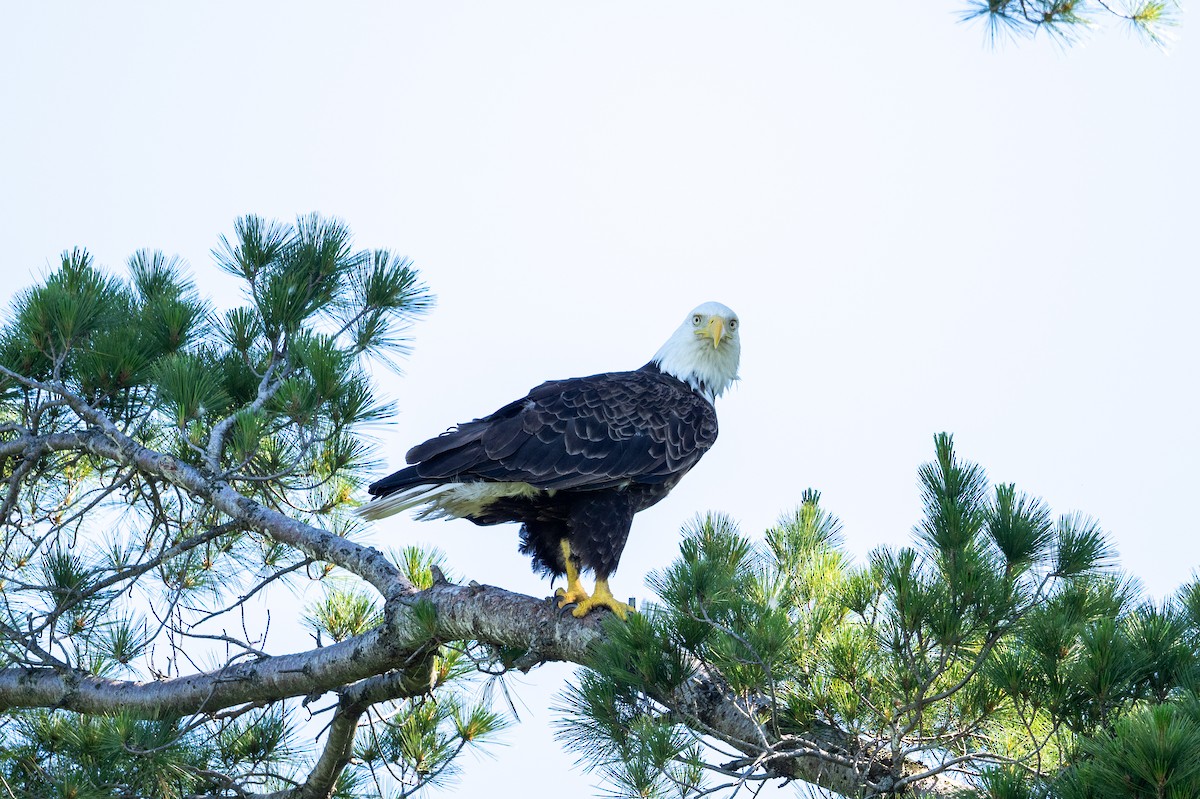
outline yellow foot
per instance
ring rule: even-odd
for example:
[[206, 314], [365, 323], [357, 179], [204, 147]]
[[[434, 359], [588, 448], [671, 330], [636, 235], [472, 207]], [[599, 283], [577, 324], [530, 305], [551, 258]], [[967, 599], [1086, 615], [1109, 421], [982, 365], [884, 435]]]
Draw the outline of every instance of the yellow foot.
[[573, 556], [567, 539], [563, 538], [560, 542], [560, 549], [562, 553], [563, 563], [567, 579], [566, 589], [560, 588], [554, 593], [559, 600], [558, 607], [562, 608], [569, 604], [582, 602], [590, 597], [581, 584], [578, 566], [578, 558]]
[[555, 597], [558, 598], [558, 607], [561, 608], [573, 603], [577, 603], [590, 599], [587, 593], [577, 581], [573, 587], [569, 584], [566, 589], [560, 588], [555, 591]]
[[592, 596], [578, 603], [577, 607], [572, 611], [572, 615], [577, 618], [581, 618], [597, 607], [606, 607], [624, 621], [627, 617], [627, 614], [635, 610], [631, 605], [619, 601], [613, 596], [606, 580], [598, 580]]

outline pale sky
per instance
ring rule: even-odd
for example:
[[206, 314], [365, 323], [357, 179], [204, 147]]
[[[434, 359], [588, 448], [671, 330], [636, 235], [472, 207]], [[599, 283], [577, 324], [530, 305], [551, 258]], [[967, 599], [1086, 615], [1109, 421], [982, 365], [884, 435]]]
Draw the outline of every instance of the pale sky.
[[[1108, 23], [1068, 50], [1043, 38], [988, 47], [980, 27], [957, 22], [966, 2], [556, 2], [90, 4], [9, 4], [0, 33], [0, 180], [1, 300], [37, 279], [64, 249], [82, 245], [114, 269], [142, 246], [186, 257], [202, 292], [223, 306], [238, 299], [208, 253], [242, 213], [287, 219], [313, 211], [345, 219], [362, 247], [385, 247], [412, 258], [440, 302], [416, 328], [404, 378], [380, 375], [401, 414], [381, 435], [395, 465], [410, 445], [508, 402], [543, 380], [641, 366], [694, 305], [713, 298], [735, 308], [743, 323], [743, 382], [718, 402], [721, 440], [669, 498], [638, 517], [613, 589], [645, 599], [644, 574], [671, 562], [682, 523], [706, 509], [728, 513], [755, 537], [813, 486], [844, 523], [848, 549], [859, 558], [879, 544], [906, 544], [921, 511], [915, 469], [932, 455], [932, 435], [952, 431], [960, 454], [1063, 512], [1085, 511], [1110, 532], [1123, 566], [1155, 597], [1168, 596], [1200, 567], [1198, 390], [1200, 179], [1197, 51], [1185, 27], [1168, 56]], [[467, 764], [462, 795], [533, 796], [597, 791], [551, 738], [549, 706], [570, 670], [547, 666], [517, 683], [525, 717], [493, 759]], [[459, 575], [542, 597], [550, 590], [516, 551], [516, 529], [392, 519], [377, 526], [377, 545], [436, 544]]]

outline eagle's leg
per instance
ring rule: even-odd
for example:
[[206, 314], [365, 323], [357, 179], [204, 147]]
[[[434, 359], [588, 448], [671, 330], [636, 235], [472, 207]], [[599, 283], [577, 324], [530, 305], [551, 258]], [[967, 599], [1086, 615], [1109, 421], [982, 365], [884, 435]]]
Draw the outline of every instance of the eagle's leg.
[[633, 608], [614, 597], [608, 583], [609, 576], [616, 571], [629, 534], [638, 496], [628, 490], [585, 492], [575, 499], [568, 517], [572, 554], [578, 558], [579, 568], [590, 570], [596, 577], [595, 587], [590, 597], [578, 603], [572, 612], [575, 617], [581, 618], [596, 608], [605, 607], [623, 620]]
[[623, 620], [627, 619], [627, 614], [635, 610], [632, 606], [616, 599], [611, 592], [607, 578], [598, 578], [592, 596], [578, 603], [577, 607], [572, 612], [574, 617], [581, 618], [596, 607], [606, 607]]
[[572, 555], [569, 541], [564, 537], [560, 542], [563, 563], [567, 578], [567, 585], [565, 589], [561, 588], [556, 590], [555, 595], [559, 600], [558, 607], [562, 608], [569, 604], [582, 602], [590, 598], [581, 583], [578, 563], [579, 559], [577, 555]]

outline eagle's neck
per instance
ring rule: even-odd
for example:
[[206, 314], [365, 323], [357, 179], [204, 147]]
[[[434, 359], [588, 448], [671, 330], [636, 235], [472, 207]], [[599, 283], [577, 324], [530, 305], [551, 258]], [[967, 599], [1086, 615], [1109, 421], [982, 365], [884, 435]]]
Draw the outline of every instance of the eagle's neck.
[[688, 329], [681, 329], [666, 342], [655, 355], [650, 363], [661, 371], [683, 382], [713, 403], [738, 379], [737, 374], [739, 350], [734, 346], [713, 347], [710, 340], [706, 344]]

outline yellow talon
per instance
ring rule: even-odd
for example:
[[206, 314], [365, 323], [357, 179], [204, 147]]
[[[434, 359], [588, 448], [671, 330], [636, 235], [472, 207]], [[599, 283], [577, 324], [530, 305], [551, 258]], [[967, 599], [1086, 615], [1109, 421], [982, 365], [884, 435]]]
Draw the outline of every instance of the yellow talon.
[[564, 538], [560, 543], [567, 579], [566, 589], [560, 588], [555, 591], [555, 597], [559, 598], [558, 607], [562, 608], [569, 604], [582, 602], [590, 598], [580, 581], [580, 574], [571, 557], [570, 545]]
[[589, 599], [589, 596], [580, 584], [576, 583], [573, 587], [569, 582], [566, 589], [560, 588], [555, 591], [555, 596], [558, 600], [558, 607], [561, 608], [573, 603], [578, 603]]
[[635, 610], [632, 606], [616, 599], [611, 592], [607, 579], [597, 580], [592, 596], [579, 602], [576, 608], [572, 611], [572, 615], [580, 619], [596, 607], [606, 607], [621, 619], [626, 620], [628, 613]]

